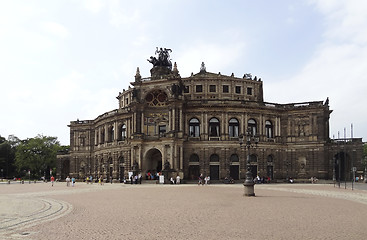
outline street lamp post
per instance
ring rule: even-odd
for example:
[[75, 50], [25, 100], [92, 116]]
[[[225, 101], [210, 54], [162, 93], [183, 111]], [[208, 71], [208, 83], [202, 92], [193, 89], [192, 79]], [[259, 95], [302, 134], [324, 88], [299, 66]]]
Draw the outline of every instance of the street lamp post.
[[334, 186], [335, 188], [336, 178], [336, 168], [335, 170], [336, 167], [335, 158], [334, 156], [332, 162], [333, 160], [333, 177], [332, 175], [333, 181]]
[[[239, 139], [241, 147], [243, 144], [247, 144], [245, 146], [247, 149], [247, 167], [246, 178], [243, 185], [244, 185], [244, 196], [250, 197], [251, 196], [255, 196], [254, 189], [254, 184], [250, 163], [250, 148], [258, 145], [258, 138], [254, 136], [253, 135], [251, 129], [252, 128], [248, 128], [246, 135], [247, 136], [241, 135]], [[246, 138], [246, 142], [244, 142], [244, 138]]]

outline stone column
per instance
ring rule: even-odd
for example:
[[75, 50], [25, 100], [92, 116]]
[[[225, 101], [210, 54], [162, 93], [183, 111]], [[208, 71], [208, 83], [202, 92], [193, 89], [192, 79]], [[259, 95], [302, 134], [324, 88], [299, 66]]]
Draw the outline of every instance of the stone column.
[[179, 170], [183, 170], [183, 147], [182, 146], [178, 148], [180, 149], [179, 160], [180, 164], [178, 168]]
[[179, 111], [179, 116], [180, 124], [180, 128], [178, 130], [182, 132], [184, 131], [184, 123], [183, 118], [182, 107]]
[[172, 111], [173, 119], [172, 124], [173, 122], [172, 127], [173, 132], [175, 129], [176, 131], [176, 127], [175, 120], [176, 122], [175, 114], [176, 116], [175, 108], [173, 108]]
[[169, 118], [167, 129], [168, 131], [172, 131], [173, 129], [172, 130], [172, 125], [173, 117], [172, 119], [171, 109], [169, 109], [168, 114], [168, 120]]

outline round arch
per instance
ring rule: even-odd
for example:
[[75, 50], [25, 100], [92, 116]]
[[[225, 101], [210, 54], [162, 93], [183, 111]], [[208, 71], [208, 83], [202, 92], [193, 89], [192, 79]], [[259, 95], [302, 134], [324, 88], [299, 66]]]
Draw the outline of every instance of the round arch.
[[156, 173], [162, 171], [163, 166], [162, 161], [162, 154], [159, 149], [153, 148], [149, 150], [148, 150], [145, 155], [144, 161], [142, 165], [142, 173], [144, 174], [150, 172], [151, 174]]
[[335, 177], [337, 181], [344, 181], [350, 179], [351, 179], [351, 174], [349, 170], [352, 166], [351, 165], [351, 159], [349, 155], [345, 152], [341, 151], [334, 155], [334, 163]]

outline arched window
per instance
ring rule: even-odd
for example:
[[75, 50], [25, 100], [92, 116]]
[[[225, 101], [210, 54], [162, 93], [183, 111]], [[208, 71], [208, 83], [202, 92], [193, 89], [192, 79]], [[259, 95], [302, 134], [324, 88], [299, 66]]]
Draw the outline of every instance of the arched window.
[[124, 123], [121, 127], [121, 140], [125, 140], [126, 136], [126, 126]]
[[211, 118], [209, 121], [209, 136], [212, 137], [219, 137], [220, 135], [220, 123], [218, 119], [216, 118]]
[[196, 154], [192, 154], [190, 157], [189, 161], [192, 162], [199, 162], [199, 156]]
[[112, 125], [108, 130], [108, 141], [110, 142], [114, 141], [114, 128]]
[[229, 120], [229, 137], [238, 137], [239, 127], [239, 123], [237, 119], [233, 118]]
[[232, 154], [230, 157], [230, 162], [239, 162], [239, 158], [237, 154]]
[[111, 156], [109, 159], [109, 164], [113, 164], [113, 160]]
[[210, 157], [210, 162], [219, 162], [219, 156], [216, 154], [212, 154]]
[[196, 118], [192, 118], [189, 122], [189, 136], [192, 137], [199, 137], [200, 135], [200, 123], [198, 119]]
[[101, 143], [103, 144], [105, 141], [105, 130], [103, 127], [101, 130]]
[[250, 162], [253, 163], [257, 163], [257, 156], [255, 154], [251, 154], [250, 157]]
[[269, 138], [273, 138], [273, 126], [271, 121], [267, 120], [265, 123], [265, 127], [266, 137]]
[[95, 141], [95, 145], [98, 145], [99, 143], [99, 132], [97, 129], [95, 132], [95, 139], [96, 137]]
[[255, 120], [253, 119], [249, 119], [248, 122], [248, 130], [249, 130], [251, 135], [254, 136], [257, 134], [257, 124]]
[[267, 160], [268, 164], [274, 163], [273, 162], [273, 156], [272, 155], [268, 155]]
[[79, 136], [79, 145], [81, 146], [85, 146], [85, 140], [86, 138], [84, 134], [83, 134]]

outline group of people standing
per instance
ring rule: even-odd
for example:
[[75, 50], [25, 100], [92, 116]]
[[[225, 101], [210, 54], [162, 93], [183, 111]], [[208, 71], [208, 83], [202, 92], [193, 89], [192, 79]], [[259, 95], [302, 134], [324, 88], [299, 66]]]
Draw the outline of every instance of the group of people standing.
[[210, 184], [210, 176], [205, 176], [204, 178], [203, 174], [200, 174], [199, 178], [198, 179], [198, 185], [206, 185]]
[[73, 188], [74, 186], [76, 181], [74, 177], [70, 178], [68, 175], [66, 178], [66, 184], [68, 188], [70, 186], [70, 182]]
[[158, 180], [160, 175], [161, 175], [161, 172], [151, 171], [147, 171], [145, 175], [145, 180]]
[[139, 184], [137, 183], [141, 184], [142, 182], [142, 176], [140, 173], [137, 175], [131, 175], [130, 178], [130, 183], [133, 184]]
[[170, 179], [170, 183], [173, 184], [180, 184], [181, 183], [181, 179], [179, 175], [177, 175], [175, 180], [172, 176]]
[[271, 180], [269, 176], [268, 177], [262, 176], [264, 177], [260, 177], [258, 174], [254, 179], [254, 181], [253, 179], [254, 183], [260, 184], [261, 183], [270, 183]]

